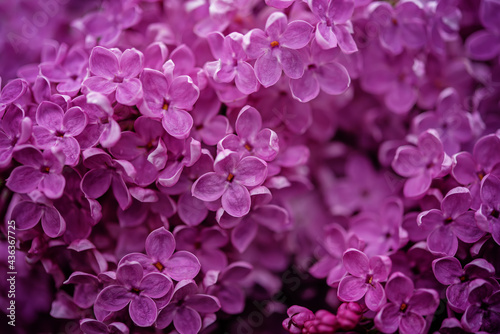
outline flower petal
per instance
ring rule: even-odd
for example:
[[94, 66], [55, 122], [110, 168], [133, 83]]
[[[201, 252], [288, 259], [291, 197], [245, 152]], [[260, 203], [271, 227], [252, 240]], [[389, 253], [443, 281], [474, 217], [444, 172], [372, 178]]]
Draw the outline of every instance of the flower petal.
[[222, 195], [222, 201], [221, 199], [222, 206], [227, 213], [235, 217], [241, 217], [245, 215], [250, 211], [251, 201], [250, 195], [246, 187], [241, 185], [237, 183], [230, 183], [226, 191]]

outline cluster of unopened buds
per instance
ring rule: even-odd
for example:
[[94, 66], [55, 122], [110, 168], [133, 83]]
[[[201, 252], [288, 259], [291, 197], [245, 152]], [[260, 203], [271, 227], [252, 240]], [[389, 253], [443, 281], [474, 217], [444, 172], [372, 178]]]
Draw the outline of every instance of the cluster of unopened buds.
[[426, 333], [499, 333], [500, 325], [500, 0], [93, 0], [1, 1], [0, 6], [0, 197], [2, 272], [15, 272], [15, 298], [6, 296], [10, 281], [0, 280], [0, 308], [10, 316], [9, 306], [15, 304], [15, 322], [2, 322], [1, 333], [144, 333], [325, 334], [341, 332], [421, 334]]

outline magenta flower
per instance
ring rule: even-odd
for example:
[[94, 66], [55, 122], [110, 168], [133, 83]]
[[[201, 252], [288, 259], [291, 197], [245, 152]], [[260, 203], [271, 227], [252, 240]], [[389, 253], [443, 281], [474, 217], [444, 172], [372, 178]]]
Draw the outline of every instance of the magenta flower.
[[266, 161], [273, 161], [279, 151], [279, 139], [277, 134], [272, 130], [268, 128], [262, 129], [262, 119], [260, 113], [254, 108], [247, 105], [242, 108], [237, 117], [235, 125], [237, 135], [231, 134], [224, 137], [217, 145], [219, 151], [226, 149], [239, 153], [242, 158], [251, 154]]
[[171, 138], [166, 138], [166, 145], [169, 149], [169, 156], [165, 167], [159, 174], [157, 180], [158, 184], [165, 187], [173, 187], [178, 181], [184, 168], [193, 166], [197, 162], [201, 155], [201, 143], [193, 138], [183, 139], [178, 139], [169, 137]]
[[425, 194], [429, 188], [433, 179], [446, 173], [451, 164], [449, 157], [444, 153], [442, 144], [437, 133], [433, 130], [429, 130], [419, 135], [417, 146], [402, 146], [397, 149], [392, 165], [393, 168], [399, 175], [410, 178], [405, 182], [404, 189], [404, 195], [411, 198], [416, 197], [420, 197]]
[[[25, 94], [28, 88], [28, 83], [24, 80], [20, 79], [16, 79], [7, 83], [3, 88], [0, 93], [0, 113], [2, 113], [5, 108], [8, 104], [13, 103]], [[0, 83], [1, 85], [1, 80]]]
[[376, 328], [384, 333], [392, 333], [398, 330], [402, 334], [423, 334], [425, 329], [425, 320], [423, 316], [433, 314], [436, 310], [439, 304], [439, 297], [436, 291], [431, 289], [414, 289], [414, 285], [411, 279], [399, 272], [392, 274], [387, 283], [385, 290], [389, 303], [385, 304], [375, 317], [375, 324]]
[[352, 35], [352, 26], [350, 19], [353, 13], [355, 0], [307, 0], [311, 10], [319, 19], [316, 28], [315, 36], [318, 43], [323, 49], [330, 49], [338, 46], [344, 53], [349, 54], [356, 52], [358, 49]]
[[171, 77], [167, 78], [164, 74], [156, 70], [146, 69], [141, 76], [141, 80], [144, 90], [144, 100], [139, 106], [142, 113], [148, 117], [161, 118], [163, 127], [172, 136], [181, 139], [187, 138], [193, 124], [193, 120], [190, 114], [186, 111], [191, 109], [199, 96], [199, 90], [190, 77], [186, 75], [180, 75], [173, 79]]
[[457, 252], [458, 246], [458, 242], [457, 238], [468, 243], [473, 243], [479, 240], [485, 234], [477, 226], [473, 211], [469, 211], [472, 198], [468, 189], [463, 187], [457, 187], [449, 191], [441, 203], [441, 210], [434, 209], [420, 213], [417, 218], [418, 224], [423, 226], [426, 229], [432, 229], [427, 239], [427, 243], [429, 250], [435, 254], [443, 254], [453, 256]]
[[350, 276], [346, 276], [340, 281], [338, 289], [338, 295], [339, 299], [349, 302], [357, 301], [365, 295], [365, 302], [368, 308], [373, 311], [377, 311], [386, 301], [385, 291], [381, 283], [387, 280], [392, 266], [391, 260], [386, 256], [375, 256], [369, 259], [367, 255], [356, 249], [351, 248], [346, 251], [343, 256], [343, 264]]
[[214, 270], [207, 272], [203, 282], [207, 292], [215, 297], [219, 300], [221, 306], [221, 310], [229, 314], [237, 314], [243, 312], [245, 305], [245, 293], [241, 286], [241, 282], [247, 278], [251, 274], [253, 267], [249, 263], [240, 261], [232, 263], [221, 271], [216, 271]]
[[136, 174], [135, 183], [140, 186], [146, 186], [152, 183], [156, 180], [159, 171], [165, 167], [167, 160], [167, 148], [162, 139], [164, 130], [160, 122], [156, 121], [144, 116], [140, 116], [134, 123], [135, 132], [129, 131], [122, 132], [120, 139], [114, 146], [110, 148], [110, 152], [115, 158], [129, 161], [134, 165], [135, 169], [142, 172]]
[[469, 304], [468, 297], [469, 287], [474, 280], [479, 278], [487, 280], [495, 275], [495, 268], [487, 260], [480, 258], [476, 259], [465, 265], [463, 269], [458, 259], [454, 257], [443, 257], [432, 261], [432, 268], [436, 278], [440, 283], [448, 286], [446, 290], [446, 297], [448, 300], [448, 305], [454, 310], [458, 312], [464, 312]]
[[18, 151], [14, 152], [13, 157], [23, 165], [15, 168], [11, 173], [6, 183], [7, 187], [13, 191], [20, 193], [28, 193], [37, 189], [44, 193], [47, 197], [53, 199], [60, 198], [63, 193], [66, 181], [61, 174], [64, 166], [65, 156], [59, 151], [55, 149], [47, 150], [42, 153], [37, 148], [28, 145]]
[[37, 109], [36, 116], [37, 125], [33, 127], [33, 135], [38, 147], [45, 149], [53, 147], [59, 148], [65, 156], [67, 165], [74, 166], [79, 162], [80, 150], [79, 142], [74, 137], [83, 132], [87, 123], [87, 117], [80, 107], [73, 107], [64, 112], [60, 106], [51, 102], [42, 102]]
[[284, 329], [291, 333], [295, 334], [299, 334], [303, 333], [304, 326], [306, 322], [314, 320], [315, 316], [313, 312], [306, 308], [298, 305], [295, 305], [288, 308], [287, 312], [288, 318], [283, 321], [282, 325]]
[[207, 36], [212, 53], [217, 60], [212, 62], [207, 62], [205, 67], [216, 82], [229, 83], [233, 81], [240, 92], [244, 94], [250, 94], [256, 91], [259, 87], [259, 83], [257, 80], [253, 67], [246, 61], [247, 57], [243, 48], [243, 35], [238, 33], [234, 32], [225, 37], [220, 32], [215, 32]]
[[157, 317], [157, 306], [152, 298], [160, 298], [172, 293], [173, 289], [172, 281], [166, 276], [160, 273], [149, 273], [144, 275], [143, 269], [140, 263], [132, 261], [121, 264], [116, 271], [117, 284], [111, 285], [103, 289], [97, 297], [95, 305], [112, 312], [121, 310], [129, 304], [129, 313], [132, 320], [137, 326], [146, 327], [153, 325]]
[[163, 329], [172, 323], [177, 331], [181, 334], [195, 334], [199, 332], [202, 327], [202, 320], [200, 313], [205, 314], [217, 312], [221, 307], [218, 299], [212, 296], [198, 293], [198, 286], [192, 281], [188, 280], [184, 280], [177, 283], [170, 304], [160, 311], [156, 324], [157, 329]]
[[256, 157], [248, 156], [240, 159], [238, 154], [229, 150], [223, 150], [217, 156], [214, 163], [214, 172], [210, 172], [203, 175], [193, 184], [192, 191], [193, 196], [204, 201], [214, 201], [222, 197], [222, 208], [231, 215], [235, 217], [241, 217], [245, 215], [250, 211], [251, 201], [250, 194], [247, 187], [255, 187], [261, 185], [267, 177], [267, 164], [262, 160]]
[[403, 52], [404, 47], [412, 49], [418, 49], [425, 45], [427, 36], [425, 14], [423, 10], [416, 4], [412, 2], [400, 2], [393, 8], [390, 3], [382, 2], [375, 2], [372, 9], [371, 17], [375, 23], [379, 25], [379, 38], [381, 46], [393, 54], [397, 55]]
[[124, 53], [117, 49], [113, 49], [109, 50], [103, 47], [97, 46], [92, 51], [89, 62], [89, 69], [95, 76], [87, 78], [82, 84], [90, 90], [108, 95], [116, 91], [116, 100], [120, 103], [126, 105], [135, 105], [142, 97], [142, 86], [140, 81], [136, 78], [143, 70], [143, 54], [135, 49], [127, 49]]
[[316, 98], [321, 91], [331, 95], [338, 95], [344, 93], [350, 85], [351, 81], [348, 71], [343, 65], [335, 60], [336, 50], [324, 50], [320, 48], [316, 39], [311, 44], [310, 48], [303, 48], [304, 59], [307, 60], [304, 75], [298, 79], [290, 79], [290, 89], [294, 97], [303, 102], [308, 102]]
[[477, 279], [472, 282], [469, 287], [468, 298], [469, 305], [466, 310], [462, 318], [461, 322], [465, 329], [471, 332], [476, 332], [483, 331], [489, 333], [495, 333], [500, 327], [500, 291], [495, 281], [494, 285], [487, 281], [481, 279]]
[[176, 246], [176, 242], [174, 237], [171, 232], [162, 227], [151, 232], [147, 237], [145, 245], [147, 255], [140, 253], [129, 253], [120, 260], [120, 264], [126, 263], [131, 261], [140, 263], [145, 272], [159, 272], [177, 281], [193, 279], [198, 273], [200, 269], [200, 264], [197, 258], [192, 253], [185, 251], [181, 251], [174, 253]]
[[57, 238], [64, 234], [66, 227], [66, 222], [57, 209], [53, 205], [52, 203], [39, 193], [32, 194], [33, 200], [27, 200], [19, 202], [13, 209], [10, 218], [16, 221], [17, 229], [22, 230], [28, 230], [34, 228], [41, 220], [41, 226], [44, 233], [51, 238]]
[[257, 59], [255, 65], [255, 73], [259, 82], [265, 87], [269, 87], [277, 83], [281, 76], [282, 69], [288, 77], [295, 79], [300, 78], [304, 72], [304, 65], [299, 53], [295, 51], [307, 45], [312, 37], [313, 27], [305, 21], [298, 20], [289, 23], [286, 15], [280, 12], [275, 12], [267, 19], [265, 31], [258, 29], [254, 29], [247, 33], [244, 40], [245, 50], [250, 59]]
[[114, 160], [102, 150], [97, 148], [91, 148], [83, 151], [84, 165], [90, 169], [83, 177], [81, 183], [81, 189], [87, 197], [94, 199], [98, 198], [105, 194], [107, 190], [111, 187], [114, 195], [120, 207], [124, 210], [130, 205], [132, 200], [125, 181], [132, 181], [137, 172], [134, 167], [130, 162], [123, 160]]

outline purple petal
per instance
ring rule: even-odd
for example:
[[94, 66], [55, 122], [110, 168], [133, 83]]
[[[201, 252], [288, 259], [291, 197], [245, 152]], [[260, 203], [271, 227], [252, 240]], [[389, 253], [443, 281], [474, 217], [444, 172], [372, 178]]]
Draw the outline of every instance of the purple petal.
[[447, 256], [449, 257], [444, 257], [434, 260], [432, 264], [433, 271], [436, 278], [439, 282], [445, 285], [448, 285], [460, 282], [459, 277], [463, 274], [463, 270], [459, 260], [454, 257]]
[[160, 298], [173, 291], [173, 284], [171, 280], [163, 274], [154, 272], [149, 274], [145, 275], [140, 284], [139, 290], [141, 290], [141, 295], [148, 296], [152, 298]]
[[165, 130], [172, 136], [179, 139], [183, 139], [188, 137], [190, 132], [193, 125], [193, 120], [191, 115], [187, 111], [171, 107], [164, 112], [162, 119], [162, 124]]
[[85, 80], [82, 84], [83, 85], [88, 88], [91, 92], [97, 92], [106, 95], [113, 93], [116, 89], [118, 85], [118, 84], [108, 80], [102, 77], [90, 77], [86, 79]]
[[248, 187], [254, 187], [259, 185], [263, 183], [267, 176], [267, 166], [266, 162], [256, 157], [249, 156], [244, 158], [239, 162], [234, 171], [234, 180]]
[[304, 64], [297, 50], [290, 49], [282, 47], [281, 50], [281, 54], [279, 58], [280, 63], [282, 68], [284, 72], [289, 78], [293, 79], [297, 79], [301, 77], [304, 73]]
[[117, 86], [116, 93], [116, 101], [124, 105], [132, 106], [138, 103], [143, 96], [143, 92], [141, 83], [139, 79], [135, 78], [125, 79], [122, 83]]
[[376, 282], [375, 282], [370, 286], [369, 286], [365, 296], [365, 302], [368, 308], [373, 311], [377, 311], [386, 301], [386, 298], [384, 289], [380, 283]]
[[89, 67], [92, 73], [96, 75], [110, 80], [114, 79], [115, 75], [119, 73], [119, 64], [117, 56], [108, 49], [98, 46], [92, 50], [89, 61]]
[[209, 295], [201, 294], [197, 294], [189, 297], [186, 301], [185, 305], [201, 313], [213, 313], [217, 312], [220, 308], [220, 304], [218, 300], [214, 297]]
[[283, 33], [280, 38], [280, 44], [285, 47], [293, 49], [299, 49], [304, 47], [308, 44], [311, 39], [314, 28], [308, 23], [304, 21], [297, 20], [291, 22]]
[[498, 203], [500, 203], [500, 179], [494, 175], [488, 173], [483, 179], [481, 183], [481, 188], [480, 192], [481, 200], [486, 204], [494, 208], [498, 207]]
[[176, 329], [180, 334], [196, 334], [200, 331], [202, 323], [200, 315], [194, 310], [188, 307], [179, 307], [174, 317], [173, 322]]
[[458, 247], [458, 242], [457, 238], [449, 227], [445, 226], [441, 226], [433, 230], [429, 235], [427, 239], [428, 247], [430, 251], [434, 253], [452, 256], [456, 254]]
[[387, 283], [385, 288], [388, 299], [397, 305], [401, 305], [403, 302], [407, 302], [413, 293], [414, 289], [414, 285], [411, 279], [401, 273], [397, 272], [398, 273], [393, 274]]
[[119, 205], [122, 210], [124, 210], [128, 208], [132, 202], [132, 199], [129, 191], [122, 177], [117, 174], [115, 174], [112, 178], [112, 188], [113, 194]]
[[410, 299], [408, 303], [409, 307], [408, 312], [412, 312], [416, 313], [420, 315], [429, 315], [434, 313], [439, 305], [439, 295], [435, 290], [431, 289], [417, 289], [413, 295]]
[[170, 259], [175, 249], [176, 244], [175, 239], [171, 232], [168, 231], [163, 227], [155, 230], [150, 233], [146, 240], [145, 246], [147, 254], [154, 259], [164, 264]]
[[191, 193], [187, 192], [180, 196], [178, 203], [178, 213], [183, 222], [190, 226], [194, 226], [198, 225], [206, 218], [208, 214], [208, 210], [203, 201], [202, 201], [195, 197]]
[[178, 251], [169, 259], [165, 265], [165, 270], [168, 275], [173, 279], [177, 281], [193, 279], [198, 273], [201, 267], [200, 263], [196, 257], [196, 256], [189, 252], [185, 251]]
[[238, 63], [236, 71], [235, 84], [239, 91], [245, 94], [250, 94], [258, 90], [259, 86], [259, 82], [258, 81], [253, 67], [246, 62], [242, 61]]
[[385, 256], [373, 256], [369, 261], [369, 266], [373, 273], [373, 278], [377, 281], [381, 282], [386, 281], [391, 271], [392, 265], [392, 263], [389, 257]]
[[41, 205], [31, 202], [27, 201], [23, 201], [16, 205], [12, 211], [11, 218], [16, 222], [16, 226], [19, 230], [23, 230], [30, 229], [37, 225], [41, 218], [44, 212]]
[[500, 37], [492, 32], [485, 30], [481, 30], [474, 33], [468, 37], [465, 44], [465, 48], [470, 57], [475, 60], [479, 60], [483, 61], [492, 59], [500, 54]]
[[60, 106], [52, 102], [44, 101], [38, 106], [36, 114], [36, 120], [39, 125], [45, 127], [46, 129], [55, 131], [61, 129], [63, 122], [64, 113]]
[[425, 323], [426, 325], [424, 318], [418, 314], [411, 312], [406, 313], [401, 319], [399, 327], [400, 331], [401, 334], [406, 334], [423, 333], [425, 328]]
[[365, 279], [351, 276], [346, 276], [340, 281], [337, 293], [339, 298], [343, 301], [351, 302], [357, 301], [364, 296], [368, 289], [369, 285], [365, 283]]
[[277, 83], [281, 76], [282, 69], [277, 57], [272, 54], [272, 52], [267, 52], [267, 53], [258, 58], [256, 62], [254, 67], [256, 76], [260, 83], [266, 88], [271, 86]]
[[194, 104], [200, 95], [199, 90], [192, 80], [189, 76], [179, 76], [173, 80], [169, 90], [168, 94], [171, 99], [172, 106], [182, 109], [191, 109]]
[[227, 213], [235, 217], [242, 217], [248, 213], [250, 209], [251, 203], [250, 195], [247, 188], [237, 183], [230, 183], [225, 191], [222, 195], [222, 206]]
[[126, 289], [126, 288], [122, 286], [113, 285], [105, 288], [101, 291], [97, 297], [96, 302], [96, 306], [99, 306], [108, 311], [116, 311], [120, 310], [126, 306], [133, 297], [133, 294]]
[[288, 23], [287, 17], [284, 13], [280, 12], [274, 12], [267, 19], [265, 28], [266, 32], [272, 39], [277, 40], [280, 35], [284, 32], [287, 26], [287, 21]]
[[351, 80], [347, 71], [345, 67], [338, 63], [332, 62], [319, 67], [317, 73], [317, 79], [320, 86], [322, 90], [328, 94], [334, 95], [338, 95], [343, 93], [347, 90], [350, 85]]
[[43, 178], [44, 174], [39, 170], [29, 166], [19, 166], [14, 169], [7, 180], [6, 184], [8, 188], [15, 192], [22, 193], [27, 193], [32, 191], [36, 189]]
[[455, 218], [468, 210], [469, 210], [472, 200], [471, 194], [467, 188], [461, 187], [457, 187], [448, 192], [448, 193], [442, 201], [441, 206], [443, 213], [445, 217]]
[[356, 249], [349, 249], [344, 253], [343, 257], [343, 261], [345, 269], [351, 274], [356, 277], [365, 277], [369, 270], [369, 260], [367, 256], [362, 252]]
[[49, 198], [54, 199], [60, 198], [63, 194], [64, 189], [66, 184], [66, 179], [61, 175], [53, 173], [50, 173], [44, 176], [39, 185], [39, 189]]
[[85, 128], [87, 124], [87, 115], [83, 112], [81, 108], [77, 107], [73, 107], [68, 109], [64, 115], [62, 122], [62, 124], [65, 130], [67, 135], [76, 136], [80, 134]]
[[297, 79], [290, 79], [290, 89], [294, 97], [298, 99], [301, 102], [308, 102], [312, 100], [318, 96], [320, 90], [320, 86], [314, 71], [306, 70], [301, 78]]
[[126, 49], [122, 55], [120, 61], [120, 66], [121, 74], [123, 78], [134, 78], [142, 72], [143, 68], [143, 58], [144, 58], [143, 54], [135, 49]]
[[156, 320], [157, 316], [157, 308], [155, 302], [151, 298], [146, 296], [141, 295], [132, 299], [129, 308], [129, 313], [132, 320], [137, 326], [142, 327], [148, 327], [154, 324]]
[[141, 264], [137, 262], [127, 262], [120, 265], [116, 271], [116, 276], [118, 280], [128, 287], [139, 288], [139, 284], [143, 277], [143, 269]]
[[103, 195], [109, 188], [111, 184], [112, 176], [111, 172], [105, 169], [93, 169], [86, 173], [83, 178], [81, 182], [81, 188], [84, 193], [87, 197], [95, 199]]
[[192, 187], [192, 195], [197, 198], [204, 201], [212, 201], [216, 200], [222, 196], [225, 191], [226, 187], [226, 178], [214, 172], [210, 172], [203, 175], [197, 180], [195, 182]]
[[475, 217], [474, 212], [468, 211], [456, 218], [454, 222], [451, 224], [454, 234], [461, 240], [468, 243], [473, 243], [478, 241], [484, 234], [482, 230], [478, 228]]
[[256, 109], [252, 107], [247, 105], [247, 106], [243, 107], [238, 115], [235, 126], [237, 134], [242, 138], [248, 138], [257, 134], [262, 127], [262, 119], [260, 113]]
[[377, 314], [374, 319], [376, 328], [385, 333], [392, 333], [396, 332], [400, 324], [401, 318], [401, 312], [399, 311], [399, 307], [391, 303], [387, 303]]

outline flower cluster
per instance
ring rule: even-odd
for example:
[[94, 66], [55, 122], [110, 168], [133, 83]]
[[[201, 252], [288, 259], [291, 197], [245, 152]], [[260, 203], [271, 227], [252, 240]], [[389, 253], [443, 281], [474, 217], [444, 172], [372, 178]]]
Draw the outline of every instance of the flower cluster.
[[[5, 237], [8, 221], [15, 221], [18, 281], [15, 291], [20, 332], [123, 333], [274, 333], [331, 334], [337, 332], [428, 333], [497, 333], [500, 326], [500, 116], [500, 2], [496, 0], [250, 0], [106, 0], [102, 1], [52, 0], [28, 4], [20, 0], [0, 4], [0, 86], [0, 209]], [[10, 301], [2, 294], [0, 304], [4, 312]], [[1, 238], [3, 258], [7, 259], [7, 242]]]

